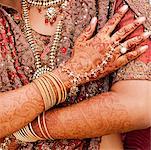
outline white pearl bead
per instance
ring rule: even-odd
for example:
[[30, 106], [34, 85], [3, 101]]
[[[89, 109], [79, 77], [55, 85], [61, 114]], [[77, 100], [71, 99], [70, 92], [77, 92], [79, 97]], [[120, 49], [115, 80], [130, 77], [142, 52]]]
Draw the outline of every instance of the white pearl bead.
[[120, 53], [121, 52], [123, 54], [125, 54], [127, 52], [127, 48], [125, 47], [121, 47]]

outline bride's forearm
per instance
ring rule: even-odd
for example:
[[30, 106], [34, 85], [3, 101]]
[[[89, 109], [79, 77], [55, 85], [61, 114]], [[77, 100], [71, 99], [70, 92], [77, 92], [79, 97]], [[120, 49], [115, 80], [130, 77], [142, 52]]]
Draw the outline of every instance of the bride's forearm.
[[[124, 97], [119, 96], [119, 95], [114, 92], [111, 92], [103, 94], [94, 97], [89, 100], [64, 108], [59, 109], [55, 109], [51, 111], [48, 111], [45, 116], [46, 118], [46, 123], [51, 136], [55, 139], [63, 139], [84, 138], [97, 137], [108, 134], [112, 133], [116, 133], [119, 132], [119, 133], [136, 129], [140, 129], [149, 126], [148, 122], [147, 113], [148, 112], [145, 112], [144, 104], [140, 106], [140, 102], [132, 101], [132, 98]], [[38, 127], [37, 121], [36, 120], [32, 123], [34, 128], [34, 129], [39, 136], [42, 136]], [[146, 114], [146, 119], [145, 117]]]
[[12, 133], [20, 128], [21, 128], [26, 124], [33, 120], [34, 120], [35, 117], [44, 110], [44, 104], [41, 95], [40, 95], [38, 90], [34, 84], [28, 84], [28, 85], [23, 87], [16, 90], [11, 91], [2, 93], [0, 93], [0, 138]]
[[[0, 93], [0, 138], [9, 135], [23, 127], [27, 124], [32, 121], [43, 111], [44, 111], [44, 101], [41, 95], [39, 90], [35, 84], [31, 83], [27, 85], [15, 90], [7, 92], [4, 92]], [[69, 80], [67, 75], [66, 74], [61, 72], [60, 69], [57, 69], [52, 72], [56, 75], [62, 80], [67, 89], [70, 88], [71, 84], [69, 84]]]

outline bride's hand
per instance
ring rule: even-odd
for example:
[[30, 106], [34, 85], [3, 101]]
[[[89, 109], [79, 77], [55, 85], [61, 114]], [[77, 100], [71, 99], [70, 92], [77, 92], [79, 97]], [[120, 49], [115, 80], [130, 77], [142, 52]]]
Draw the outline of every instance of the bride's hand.
[[97, 22], [97, 18], [95, 17], [92, 19], [90, 24], [85, 30], [77, 39], [74, 46], [73, 53], [71, 58], [67, 63], [66, 65], [68, 69], [77, 74], [85, 74], [87, 75], [94, 72], [94, 76], [91, 78], [90, 76], [90, 80], [99, 79], [97, 78], [103, 77], [112, 72], [118, 69], [137, 57], [143, 53], [148, 49], [148, 46], [139, 46], [139, 44], [149, 37], [150, 33], [148, 32], [144, 33], [140, 35], [125, 41], [123, 41], [124, 39], [145, 21], [145, 17], [141, 17], [132, 22], [132, 23], [122, 27], [122, 28], [113, 34], [112, 33], [114, 30], [116, 26], [120, 21], [128, 9], [128, 5], [125, 5], [119, 9], [118, 13], [115, 14], [112, 19], [110, 19], [102, 29], [94, 36], [93, 35], [96, 28]]

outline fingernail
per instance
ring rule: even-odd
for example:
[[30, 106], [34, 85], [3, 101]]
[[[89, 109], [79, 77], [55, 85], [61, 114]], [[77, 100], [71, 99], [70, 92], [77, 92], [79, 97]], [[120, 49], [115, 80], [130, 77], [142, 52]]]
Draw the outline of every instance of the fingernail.
[[145, 31], [144, 36], [147, 37], [151, 36], [151, 31], [147, 32], [146, 33]]
[[91, 24], [95, 24], [97, 20], [97, 17], [93, 17], [91, 21]]
[[143, 52], [144, 52], [150, 47], [147, 45], [143, 46], [139, 49]]
[[138, 20], [138, 22], [142, 23], [147, 19], [144, 17], [140, 17], [136, 20]]
[[128, 5], [123, 5], [121, 8], [122, 11], [124, 11], [128, 10]]

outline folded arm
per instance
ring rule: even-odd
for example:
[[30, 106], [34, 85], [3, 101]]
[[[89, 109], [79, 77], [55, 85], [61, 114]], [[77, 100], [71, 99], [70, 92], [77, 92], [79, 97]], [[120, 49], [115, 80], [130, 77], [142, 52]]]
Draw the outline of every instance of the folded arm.
[[34, 84], [28, 84], [28, 85], [23, 87], [16, 90], [11, 91], [2, 93], [0, 93], [0, 138], [1, 138], [11, 133], [12, 133], [20, 128], [21, 128], [26, 124], [31, 121], [44, 110], [44, 104], [41, 96], [38, 90]]
[[[112, 92], [105, 93], [94, 97], [81, 103], [77, 104], [67, 107], [59, 109], [55, 109], [47, 112], [45, 118], [46, 116], [46, 122], [50, 135], [55, 139], [65, 139], [84, 138], [97, 137], [108, 134], [113, 133], [130, 131], [132, 130], [145, 128], [150, 126], [149, 117], [149, 104], [150, 106], [149, 99], [151, 98], [151, 94], [149, 93], [149, 89], [151, 89], [151, 83], [148, 81], [123, 81], [112, 87]], [[32, 122], [34, 129], [39, 136], [42, 136], [38, 127], [37, 121]], [[139, 92], [142, 88], [141, 93]]]

